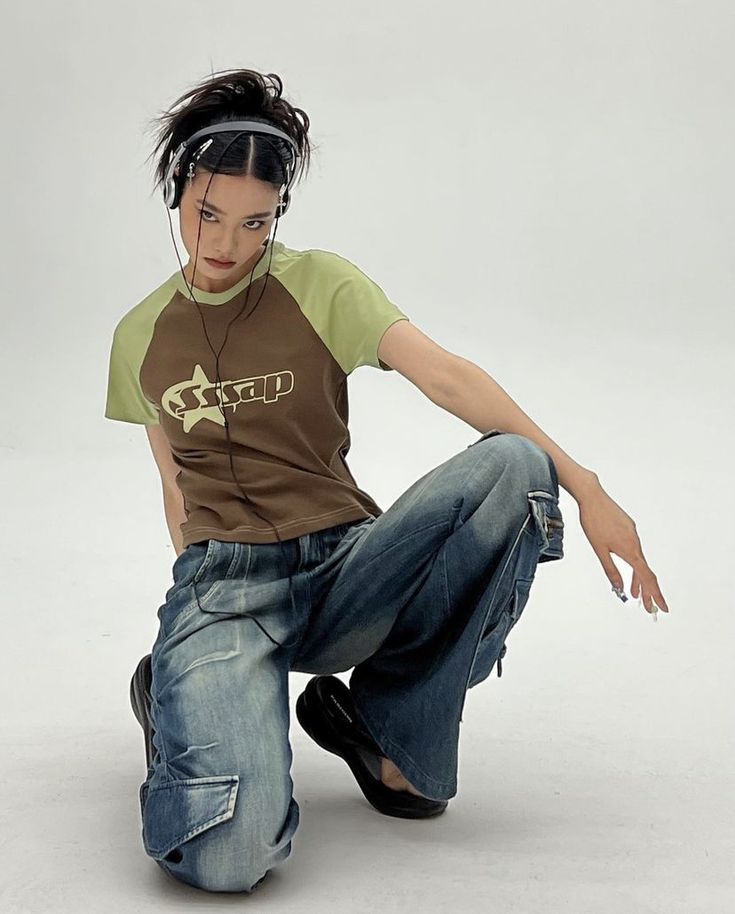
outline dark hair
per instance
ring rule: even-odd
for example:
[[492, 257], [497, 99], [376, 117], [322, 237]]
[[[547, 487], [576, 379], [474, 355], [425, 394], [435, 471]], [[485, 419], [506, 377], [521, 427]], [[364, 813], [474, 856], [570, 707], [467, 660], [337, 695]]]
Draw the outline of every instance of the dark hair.
[[[172, 156], [180, 144], [198, 130], [217, 122], [232, 119], [249, 119], [271, 124], [286, 132], [295, 143], [301, 158], [295, 182], [308, 170], [313, 147], [308, 136], [310, 121], [307, 114], [281, 97], [283, 82], [276, 73], [265, 74], [249, 69], [236, 69], [217, 72], [184, 93], [169, 107], [150, 122], [152, 126], [158, 125], [156, 144], [148, 159], [156, 157], [154, 190], [162, 185]], [[291, 150], [287, 143], [278, 137], [260, 134], [241, 134], [235, 139], [237, 131], [213, 133], [211, 145], [196, 160], [196, 167], [207, 171], [251, 176], [279, 187], [287, 181], [284, 163], [290, 160]], [[180, 162], [180, 175], [184, 175], [191, 157], [196, 152], [196, 148], [187, 150]], [[229, 148], [222, 158], [222, 153], [229, 143]]]

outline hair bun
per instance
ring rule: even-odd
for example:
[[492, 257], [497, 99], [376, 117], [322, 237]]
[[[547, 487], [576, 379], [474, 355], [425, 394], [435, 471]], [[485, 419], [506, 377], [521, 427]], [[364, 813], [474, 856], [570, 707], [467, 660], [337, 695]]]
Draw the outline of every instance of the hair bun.
[[[197, 131], [211, 124], [241, 118], [262, 121], [277, 127], [290, 137], [299, 152], [298, 177], [302, 176], [308, 167], [311, 153], [311, 145], [308, 134], [310, 121], [306, 113], [282, 97], [282, 80], [278, 74], [239, 68], [213, 73], [180, 95], [167, 110], [154, 120], [159, 126], [157, 141], [151, 156], [156, 156], [156, 184], [164, 184], [172, 157], [179, 146]], [[220, 170], [224, 173], [253, 173], [261, 180], [276, 184], [282, 183], [283, 158], [291, 159], [291, 150], [281, 138], [265, 137], [260, 141], [247, 141], [258, 148], [252, 172], [250, 158], [246, 162], [242, 152], [244, 142], [236, 145], [228, 161], [216, 152], [229, 141], [216, 142], [203, 155], [200, 166]], [[181, 169], [185, 171], [187, 162], [181, 159]]]

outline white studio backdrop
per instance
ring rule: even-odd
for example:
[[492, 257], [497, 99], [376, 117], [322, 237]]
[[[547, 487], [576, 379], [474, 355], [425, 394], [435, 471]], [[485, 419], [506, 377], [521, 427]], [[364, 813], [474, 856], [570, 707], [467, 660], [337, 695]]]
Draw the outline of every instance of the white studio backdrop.
[[[577, 503], [564, 491], [565, 561], [541, 566], [524, 622], [511, 636], [505, 672], [470, 691], [464, 716], [459, 793], [450, 816], [431, 830], [381, 818], [359, 803], [347, 767], [313, 747], [294, 721], [295, 778], [305, 823], [273, 892], [284, 910], [447, 910], [545, 910], [725, 912], [735, 901], [733, 816], [723, 809], [732, 796], [733, 721], [730, 470], [733, 444], [734, 8], [726, 2], [466, 2], [435, 9], [421, 3], [184, 3], [35, 3], [10, 9], [4, 17], [3, 78], [2, 360], [5, 418], [1, 440], [4, 661], [1, 672], [5, 756], [0, 811], [7, 868], [0, 890], [0, 908], [9, 912], [71, 911], [82, 896], [109, 911], [177, 909], [192, 895], [159, 874], [140, 846], [136, 787], [144, 777], [142, 735], [127, 702], [127, 682], [139, 657], [150, 650], [173, 559], [156, 470], [143, 428], [103, 418], [108, 353], [116, 321], [177, 267], [163, 201], [152, 189], [150, 118], [211, 71], [241, 66], [280, 74], [286, 98], [308, 112], [316, 153], [276, 237], [292, 247], [332, 249], [358, 264], [433, 340], [483, 367], [562, 448], [589, 469], [632, 517], [672, 613], [657, 620], [617, 600], [579, 525]], [[384, 510], [417, 478], [477, 437], [478, 432], [430, 402], [403, 377], [364, 368], [350, 378], [351, 471]], [[631, 569], [617, 559], [629, 592]], [[307, 678], [293, 674], [293, 698]]]

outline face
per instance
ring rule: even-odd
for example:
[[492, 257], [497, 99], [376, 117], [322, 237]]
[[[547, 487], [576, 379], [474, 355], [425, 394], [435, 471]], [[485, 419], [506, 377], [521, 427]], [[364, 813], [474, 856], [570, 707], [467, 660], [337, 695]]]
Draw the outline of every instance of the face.
[[[188, 282], [196, 287], [209, 292], [227, 291], [249, 273], [262, 254], [274, 219], [279, 192], [270, 184], [249, 176], [229, 175], [202, 171], [196, 174], [193, 181], [186, 181], [179, 208], [179, 223], [182, 240], [190, 258], [183, 271]], [[206, 258], [232, 262], [223, 268], [208, 262]]]

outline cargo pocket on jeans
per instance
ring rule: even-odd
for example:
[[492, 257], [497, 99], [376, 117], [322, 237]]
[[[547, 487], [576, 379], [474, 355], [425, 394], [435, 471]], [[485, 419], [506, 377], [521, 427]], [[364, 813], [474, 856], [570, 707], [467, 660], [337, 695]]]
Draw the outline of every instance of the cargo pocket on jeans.
[[515, 581], [510, 597], [496, 622], [484, 630], [477, 645], [475, 655], [467, 681], [466, 690], [473, 687], [488, 677], [497, 661], [497, 677], [502, 676], [502, 660], [507, 652], [506, 638], [520, 616], [529, 598], [533, 578], [520, 578]]
[[[516, 579], [514, 587], [513, 600], [509, 612], [510, 624], [506, 633], [506, 638], [511, 630], [518, 620], [524, 608], [528, 601], [531, 587], [533, 582], [533, 578], [529, 579]], [[502, 677], [502, 661], [507, 651], [507, 644], [504, 642], [497, 660], [497, 676]]]
[[528, 493], [528, 499], [539, 542], [539, 563], [562, 559], [564, 555], [563, 546], [564, 522], [561, 510], [556, 496], [542, 490], [536, 490]]
[[193, 837], [222, 822], [233, 818], [239, 783], [239, 775], [222, 775], [160, 782], [151, 788], [148, 781], [140, 785], [139, 796], [143, 829], [143, 842], [146, 853], [154, 859], [159, 860]]

